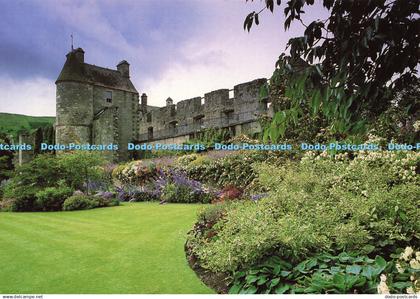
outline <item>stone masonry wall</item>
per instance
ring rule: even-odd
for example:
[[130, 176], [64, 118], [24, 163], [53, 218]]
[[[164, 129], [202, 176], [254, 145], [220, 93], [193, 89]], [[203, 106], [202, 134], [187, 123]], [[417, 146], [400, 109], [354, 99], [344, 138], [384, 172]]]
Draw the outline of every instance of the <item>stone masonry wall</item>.
[[93, 103], [92, 98], [93, 88], [91, 85], [87, 84], [72, 82], [62, 82], [57, 84], [56, 95], [56, 143], [86, 143], [90, 142], [91, 130], [91, 126], [93, 119]]
[[233, 98], [230, 98], [230, 89], [221, 89], [204, 94], [204, 103], [202, 103], [202, 97], [197, 97], [181, 101], [176, 104], [169, 105], [155, 110], [144, 112], [140, 114], [138, 142], [150, 142], [157, 141], [165, 143], [169, 143], [174, 140], [181, 140], [185, 141], [201, 130], [209, 128], [232, 128], [237, 135], [243, 133], [255, 133], [261, 130], [258, 120], [258, 114], [267, 113], [267, 105], [266, 101], [261, 101], [259, 97], [259, 91], [261, 86], [266, 83], [267, 79], [258, 79], [237, 85], [233, 89]]

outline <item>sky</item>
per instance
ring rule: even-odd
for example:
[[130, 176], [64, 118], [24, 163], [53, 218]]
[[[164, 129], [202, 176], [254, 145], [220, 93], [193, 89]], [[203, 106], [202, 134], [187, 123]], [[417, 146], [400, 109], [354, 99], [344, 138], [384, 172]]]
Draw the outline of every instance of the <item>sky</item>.
[[[55, 82], [65, 61], [65, 56], [71, 49], [71, 35], [74, 35], [74, 48], [81, 47], [85, 52], [85, 62], [113, 69], [122, 59], [130, 62], [130, 76], [139, 93], [147, 93], [149, 105], [164, 106], [166, 98], [171, 97], [174, 102], [203, 95], [207, 92], [223, 88], [232, 89], [234, 85], [260, 78], [269, 78], [274, 69], [277, 58], [284, 51], [289, 38], [302, 34], [304, 28], [299, 24], [295, 24], [285, 33], [283, 24], [284, 18], [281, 8], [277, 8], [274, 14], [266, 10], [260, 15], [260, 25], [252, 28], [249, 33], [243, 30], [243, 22], [249, 12], [263, 8], [265, 1], [225, 0], [0, 0], [0, 112], [15, 113], [40, 116], [55, 116]], [[324, 18], [326, 13], [320, 6], [314, 6], [305, 17], [312, 20]]]

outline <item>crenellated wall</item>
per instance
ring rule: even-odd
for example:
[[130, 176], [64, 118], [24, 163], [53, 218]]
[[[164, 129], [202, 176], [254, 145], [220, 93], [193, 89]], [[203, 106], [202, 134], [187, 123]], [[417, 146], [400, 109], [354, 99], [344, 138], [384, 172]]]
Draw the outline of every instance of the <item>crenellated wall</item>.
[[233, 91], [233, 96], [231, 99], [229, 89], [219, 89], [205, 94], [204, 97], [197, 97], [181, 101], [176, 104], [171, 104], [172, 100], [168, 98], [166, 106], [156, 109], [143, 111], [140, 113], [138, 142], [157, 142], [169, 143], [176, 139], [185, 141], [201, 130], [209, 128], [231, 128], [237, 135], [245, 132], [250, 133], [255, 133], [261, 130], [258, 121], [258, 114], [267, 113], [267, 101], [259, 99], [259, 92], [262, 85], [266, 83], [266, 79], [262, 78], [234, 86]]

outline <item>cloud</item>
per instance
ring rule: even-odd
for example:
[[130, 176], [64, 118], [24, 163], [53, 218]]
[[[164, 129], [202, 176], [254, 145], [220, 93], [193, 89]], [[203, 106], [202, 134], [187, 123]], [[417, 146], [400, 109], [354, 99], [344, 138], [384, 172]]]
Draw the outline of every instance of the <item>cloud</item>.
[[[0, 105], [0, 110], [19, 113], [24, 109], [30, 114], [54, 114], [55, 107], [54, 82], [65, 60], [65, 54], [70, 50], [70, 34], [74, 32], [75, 46], [85, 48], [85, 62], [114, 69], [119, 60], [126, 59], [131, 65], [131, 78], [138, 90], [149, 95], [149, 103], [161, 106], [169, 95], [177, 100], [194, 97], [219, 88], [232, 88], [236, 84], [271, 75], [276, 59], [284, 48], [288, 38], [301, 30], [294, 25], [284, 34], [280, 8], [274, 15], [266, 11], [260, 20], [260, 25], [252, 29], [250, 33], [245, 32], [242, 27], [245, 16], [252, 10], [259, 11], [264, 2], [201, 0], [170, 0], [165, 1], [145, 0], [101, 0], [30, 0], [25, 1], [3, 1], [0, 13], [0, 83], [2, 88], [8, 88], [7, 97]], [[25, 86], [32, 91], [21, 90], [18, 86]], [[34, 101], [45, 104], [33, 106]], [[309, 16], [316, 18], [316, 13]]]
[[0, 102], [0, 111], [3, 112], [15, 113], [38, 116], [55, 116], [55, 84], [48, 79], [40, 77], [22, 80], [13, 79], [9, 77], [2, 76], [0, 79], [0, 89], [2, 92], [2, 98]]

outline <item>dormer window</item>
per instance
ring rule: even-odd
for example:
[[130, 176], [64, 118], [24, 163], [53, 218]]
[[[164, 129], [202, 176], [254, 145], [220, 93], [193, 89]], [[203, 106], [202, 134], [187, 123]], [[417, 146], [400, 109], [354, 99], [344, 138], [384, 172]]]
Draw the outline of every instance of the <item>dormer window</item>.
[[112, 91], [106, 91], [105, 90], [104, 95], [105, 102], [111, 104], [112, 102]]

